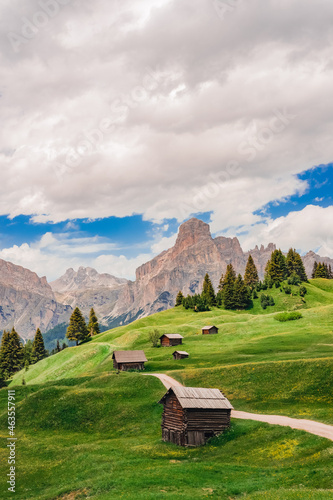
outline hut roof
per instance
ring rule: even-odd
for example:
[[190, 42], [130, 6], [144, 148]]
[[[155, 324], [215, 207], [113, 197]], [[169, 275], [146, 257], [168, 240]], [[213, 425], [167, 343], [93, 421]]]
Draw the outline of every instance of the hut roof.
[[228, 400], [218, 389], [196, 388], [177, 386], [172, 386], [158, 403], [163, 404], [167, 396], [171, 392], [173, 392], [177, 398], [182, 408], [187, 409], [234, 409]]
[[188, 355], [189, 357], [189, 353], [188, 353], [185, 351], [181, 351], [177, 350], [179, 351], [174, 351], [173, 355], [174, 354], [177, 353], [183, 355]]
[[209, 330], [213, 328], [218, 328], [216, 326], [212, 325], [210, 326], [205, 326], [201, 329], [204, 330]]
[[170, 339], [183, 339], [184, 337], [182, 335], [178, 334], [163, 334], [160, 338], [160, 339], [165, 336], [166, 337]]
[[117, 363], [124, 363], [147, 362], [147, 359], [143, 350], [131, 351], [127, 350], [129, 351], [114, 351], [113, 354], [112, 358], [115, 359]]

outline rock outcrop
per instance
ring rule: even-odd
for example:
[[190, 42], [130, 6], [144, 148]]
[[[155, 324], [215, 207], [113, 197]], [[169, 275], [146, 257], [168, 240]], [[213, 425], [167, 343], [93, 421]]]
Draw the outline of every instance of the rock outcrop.
[[72, 309], [69, 305], [65, 305], [58, 303], [52, 290], [45, 277], [39, 278], [36, 273], [24, 268], [5, 261], [0, 259], [0, 330], [12, 328], [14, 325], [22, 338], [32, 338], [37, 328], [39, 328], [44, 332], [52, 328], [63, 321], [68, 321]]

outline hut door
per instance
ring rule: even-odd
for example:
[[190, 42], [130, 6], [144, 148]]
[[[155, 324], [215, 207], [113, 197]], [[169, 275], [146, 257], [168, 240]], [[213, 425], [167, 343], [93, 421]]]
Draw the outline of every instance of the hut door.
[[187, 435], [187, 442], [188, 446], [200, 446], [205, 444], [205, 437], [203, 432], [195, 431], [189, 431]]

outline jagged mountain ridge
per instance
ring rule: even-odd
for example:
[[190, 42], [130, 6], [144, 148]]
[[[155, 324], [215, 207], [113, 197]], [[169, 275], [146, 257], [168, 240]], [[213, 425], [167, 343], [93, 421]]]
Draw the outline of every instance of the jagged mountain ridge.
[[0, 259], [0, 330], [12, 328], [14, 325], [22, 338], [31, 338], [38, 327], [44, 332], [60, 323], [67, 320], [70, 315], [72, 310], [70, 306], [58, 303], [52, 290], [45, 277], [39, 278], [37, 274], [25, 268], [13, 264]]
[[[204, 274], [208, 272], [216, 289], [222, 272], [226, 270], [227, 264], [232, 263], [237, 273], [243, 273], [250, 253], [258, 269], [259, 275], [263, 277], [266, 264], [276, 246], [272, 242], [267, 246], [255, 247], [252, 251], [244, 252], [237, 238], [216, 237], [212, 238], [209, 225], [200, 220], [193, 218], [181, 225], [175, 245], [138, 268], [134, 282], [112, 276], [105, 273], [100, 275], [95, 269], [80, 267], [77, 272], [70, 269], [60, 278], [48, 284], [45, 278], [39, 278], [36, 274], [22, 267], [0, 260], [0, 329], [15, 326], [23, 338], [30, 338], [34, 335], [36, 328], [40, 327], [43, 333], [60, 323], [68, 321], [73, 307], [78, 306], [88, 317], [90, 308], [94, 307], [101, 323], [106, 326], [114, 327], [171, 307], [179, 290], [186, 294], [200, 292]], [[333, 259], [321, 257], [310, 250], [303, 258], [307, 273], [310, 277], [315, 259], [333, 265]]]

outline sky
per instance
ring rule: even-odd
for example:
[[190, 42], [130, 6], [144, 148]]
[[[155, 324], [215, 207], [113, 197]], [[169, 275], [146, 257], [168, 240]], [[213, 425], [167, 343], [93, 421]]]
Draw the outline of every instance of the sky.
[[2, 0], [0, 7], [0, 167], [0, 257], [33, 270], [50, 281], [62, 275], [68, 267], [90, 266], [117, 276], [133, 279], [138, 266], [174, 244], [179, 225], [193, 215], [210, 223], [213, 235], [237, 236], [245, 250], [271, 242], [286, 250], [292, 246], [302, 253], [313, 250], [324, 256], [333, 257], [333, 209], [332, 194], [333, 172], [332, 128], [333, 114], [332, 86], [333, 68], [333, 4], [331, 0], [308, 2], [300, 0], [109, 0]]

